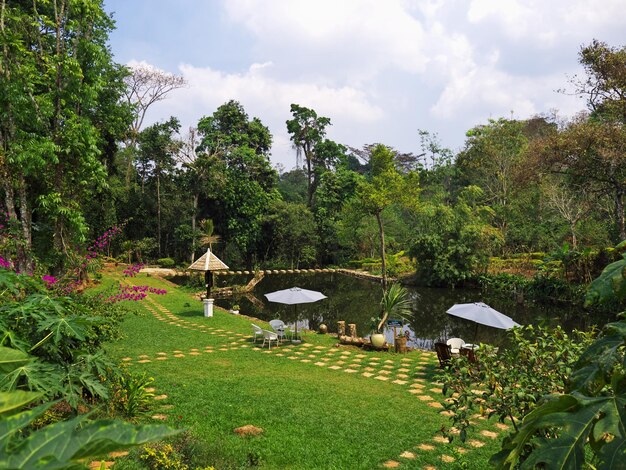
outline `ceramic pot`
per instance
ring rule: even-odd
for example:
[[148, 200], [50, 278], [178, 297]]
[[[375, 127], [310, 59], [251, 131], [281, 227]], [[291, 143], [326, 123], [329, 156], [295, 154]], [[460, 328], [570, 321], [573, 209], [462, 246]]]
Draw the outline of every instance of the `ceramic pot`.
[[382, 348], [385, 342], [385, 338], [384, 334], [380, 333], [375, 333], [371, 334], [370, 339], [372, 346], [376, 347], [377, 348]]

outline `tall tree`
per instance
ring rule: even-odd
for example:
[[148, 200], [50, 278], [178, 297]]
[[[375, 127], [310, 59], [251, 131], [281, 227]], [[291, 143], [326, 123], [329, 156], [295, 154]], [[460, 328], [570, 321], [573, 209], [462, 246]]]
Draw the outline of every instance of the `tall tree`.
[[[3, 118], [0, 122], [0, 143], [2, 150], [0, 175], [5, 206], [11, 219], [18, 224], [23, 242], [17, 256], [18, 270], [32, 271], [31, 247], [34, 208], [40, 227], [51, 227], [53, 246], [42, 240], [45, 253], [65, 254], [85, 238], [87, 229], [81, 204], [89, 192], [105, 184], [106, 172], [100, 160], [104, 147], [114, 141], [114, 126], [107, 121], [107, 115], [116, 108], [121, 92], [120, 84], [123, 74], [121, 67], [113, 62], [107, 44], [108, 34], [114, 24], [104, 11], [101, 0], [59, 0], [24, 2], [9, 2], [2, 0], [0, 6], [0, 46], [2, 50], [2, 61], [0, 65], [0, 86], [4, 91], [0, 97]], [[60, 266], [63, 258], [58, 256], [53, 262]]]
[[372, 150], [369, 159], [371, 171], [368, 179], [360, 181], [357, 191], [357, 197], [364, 210], [375, 217], [378, 227], [380, 248], [383, 290], [387, 290], [387, 277], [384, 222], [382, 215], [383, 211], [392, 204], [405, 202], [409, 204], [416, 203], [417, 194], [419, 190], [417, 174], [412, 172], [403, 175], [398, 171], [394, 160], [395, 154], [394, 149], [378, 143]]
[[307, 205], [311, 208], [314, 190], [314, 169], [317, 162], [316, 154], [316, 147], [323, 142], [326, 132], [326, 127], [332, 124], [329, 118], [320, 116], [312, 109], [301, 106], [297, 104], [291, 104], [290, 111], [293, 115], [293, 119], [286, 121], [287, 129], [291, 136], [291, 140], [299, 155], [304, 154], [306, 163], [308, 188], [307, 195]]
[[248, 269], [252, 269], [262, 235], [262, 223], [272, 200], [280, 197], [276, 189], [277, 173], [270, 165], [269, 156], [272, 138], [268, 128], [257, 118], [250, 119], [240, 103], [231, 100], [218, 108], [212, 115], [201, 119], [198, 124], [200, 143], [198, 147], [199, 158], [215, 158], [221, 161], [225, 182], [220, 192], [211, 197], [215, 213], [206, 214], [214, 219], [225, 243], [234, 242]]
[[177, 118], [171, 117], [167, 122], [153, 124], [140, 133], [138, 140], [140, 145], [138, 163], [141, 168], [142, 189], [146, 180], [150, 176], [154, 179], [156, 198], [157, 224], [157, 234], [158, 255], [162, 255], [162, 199], [161, 184], [162, 178], [174, 169], [175, 159], [181, 144], [176, 137], [180, 129], [180, 124]]
[[124, 79], [125, 84], [124, 95], [126, 102], [133, 112], [132, 119], [125, 141], [126, 147], [125, 152], [127, 160], [126, 181], [126, 188], [130, 187], [131, 172], [135, 156], [137, 141], [146, 115], [150, 107], [156, 103], [165, 99], [171, 91], [184, 87], [186, 83], [184, 77], [168, 73], [145, 64], [141, 64], [130, 67], [130, 72]]

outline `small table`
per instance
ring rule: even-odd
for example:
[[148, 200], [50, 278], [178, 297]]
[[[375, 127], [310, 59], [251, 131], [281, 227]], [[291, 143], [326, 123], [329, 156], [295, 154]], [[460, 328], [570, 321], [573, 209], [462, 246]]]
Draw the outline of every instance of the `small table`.
[[466, 343], [460, 348], [462, 349], [475, 350], [479, 349], [479, 345], [477, 344]]

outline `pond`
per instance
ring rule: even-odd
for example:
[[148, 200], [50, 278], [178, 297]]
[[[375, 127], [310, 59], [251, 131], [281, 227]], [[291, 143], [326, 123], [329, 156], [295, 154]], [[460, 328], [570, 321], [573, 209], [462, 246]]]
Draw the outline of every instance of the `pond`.
[[[266, 275], [250, 294], [224, 298], [216, 298], [216, 305], [228, 309], [238, 303], [241, 313], [267, 321], [276, 318], [282, 319], [285, 323], [293, 325], [298, 315], [298, 328], [317, 330], [321, 323], [326, 324], [330, 332], [337, 332], [337, 321], [342, 320], [357, 324], [357, 335], [367, 337], [371, 329], [372, 319], [378, 312], [382, 290], [380, 284], [338, 273], [307, 273], [303, 274], [276, 274]], [[594, 323], [603, 324], [612, 318], [592, 318], [582, 309], [535, 305], [520, 305], [510, 299], [486, 295], [479, 290], [408, 287], [411, 301], [412, 317], [410, 322], [401, 329], [409, 338], [409, 346], [430, 349], [434, 341], [458, 336], [471, 343], [484, 342], [499, 344], [503, 339], [504, 331], [484, 326], [478, 326], [472, 322], [448, 315], [445, 311], [455, 303], [483, 301], [523, 325], [530, 324], [560, 325], [567, 330], [590, 328]], [[297, 314], [294, 306], [268, 302], [264, 294], [294, 286], [319, 291], [329, 298], [315, 303], [297, 305]], [[252, 276], [215, 276], [215, 286], [220, 287], [246, 284]], [[393, 330], [385, 331], [388, 343], [392, 341]]]

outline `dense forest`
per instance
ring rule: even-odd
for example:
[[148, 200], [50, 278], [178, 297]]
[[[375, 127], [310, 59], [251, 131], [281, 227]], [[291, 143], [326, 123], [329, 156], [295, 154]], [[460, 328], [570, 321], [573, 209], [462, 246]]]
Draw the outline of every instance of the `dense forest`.
[[207, 111], [194, 128], [182, 129], [177, 116], [148, 126], [143, 121], [151, 106], [162, 99], [175, 99], [175, 89], [186, 85], [183, 78], [145, 67], [129, 68], [115, 63], [106, 41], [114, 25], [97, 1], [83, 1], [59, 12], [50, 4], [2, 3], [0, 167], [3, 218], [0, 254], [22, 272], [42, 271], [56, 274], [84, 268], [84, 255], [97, 248], [100, 239], [116, 233], [105, 254], [122, 261], [158, 262], [163, 265], [187, 265], [210, 245], [231, 267], [248, 269], [371, 264], [393, 274], [403, 259], [411, 259], [420, 278], [427, 284], [455, 284], [487, 268], [490, 257], [539, 252], [556, 258], [574, 253], [597, 253], [626, 239], [624, 198], [626, 189], [626, 48], [594, 40], [580, 47], [579, 58], [585, 74], [562, 83], [566, 92], [581, 96], [581, 113], [565, 120], [554, 112], [524, 120], [494, 118], [467, 131], [464, 147], [456, 154], [443, 146], [435, 133], [415, 129], [415, 152], [401, 153], [383, 142], [352, 148], [326, 138], [333, 116], [323, 116], [303, 104], [292, 104], [285, 123], [294, 147], [294, 169], [280, 172], [271, 164], [272, 135], [260, 117], [249, 117], [242, 103], [232, 100]]

